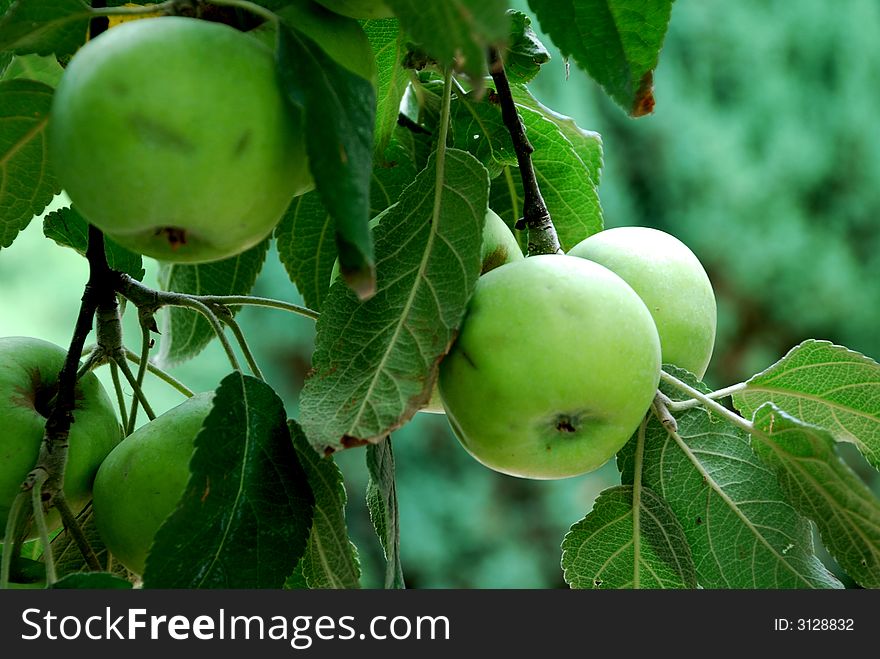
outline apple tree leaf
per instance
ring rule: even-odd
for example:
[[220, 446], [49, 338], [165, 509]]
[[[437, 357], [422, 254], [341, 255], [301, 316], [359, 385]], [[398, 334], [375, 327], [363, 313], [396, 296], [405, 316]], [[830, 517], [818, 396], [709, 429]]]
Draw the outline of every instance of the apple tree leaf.
[[[841, 584], [831, 575], [814, 554], [810, 523], [788, 503], [779, 486], [775, 472], [766, 466], [751, 449], [748, 435], [738, 427], [699, 408], [692, 408], [676, 417], [678, 432], [671, 433], [653, 416], [646, 428], [641, 482], [665, 500], [680, 522], [691, 549], [700, 585], [705, 588], [842, 588]], [[637, 438], [633, 438], [617, 455], [623, 484], [632, 484], [634, 477], [634, 453]], [[708, 390], [685, 370], [664, 366], [674, 376], [703, 391]], [[661, 380], [661, 390], [674, 401], [687, 397]]]
[[[538, 183], [564, 250], [568, 250], [585, 238], [602, 230], [604, 224], [602, 210], [598, 194], [598, 171], [595, 156], [595, 140], [587, 133], [578, 129], [559, 116], [547, 116], [543, 111], [518, 103], [517, 108], [526, 127], [527, 136], [534, 149], [532, 161]], [[499, 178], [493, 179], [490, 206], [512, 227], [522, 215], [523, 190], [518, 168], [506, 167]], [[591, 157], [589, 163], [583, 160], [582, 155]], [[566, 133], [571, 134], [575, 141], [569, 138]]]
[[[319, 195], [313, 191], [295, 198], [277, 227], [274, 234], [280, 259], [290, 278], [303, 296], [306, 305], [320, 312], [329, 290], [332, 268], [338, 254], [336, 249], [333, 220], [320, 200]], [[395, 139], [390, 144], [384, 160], [375, 164], [371, 175], [370, 218], [374, 217], [397, 200], [404, 187], [415, 178], [415, 165], [401, 144]]]
[[468, 153], [449, 148], [442, 163], [434, 156], [375, 228], [378, 284], [376, 296], [362, 303], [341, 283], [332, 285], [318, 323], [312, 375], [306, 380], [301, 397], [301, 420], [308, 439], [319, 450], [331, 451], [368, 442], [378, 442], [413, 416], [430, 397], [440, 360], [452, 344], [479, 275], [481, 233], [487, 206], [488, 182], [485, 168]]
[[[46, 215], [43, 221], [43, 231], [45, 236], [55, 241], [58, 245], [72, 248], [84, 257], [88, 244], [88, 223], [82, 216], [75, 207], [67, 207], [52, 212]], [[131, 251], [121, 246], [105, 235], [104, 239], [107, 262], [111, 269], [126, 273], [138, 281], [142, 281], [145, 274], [142, 256]]]
[[144, 585], [149, 588], [281, 588], [304, 553], [313, 519], [314, 498], [292, 442], [283, 405], [276, 393], [262, 381], [235, 371], [224, 378], [217, 389], [212, 408], [195, 440], [188, 484], [177, 507], [158, 530], [146, 562]]
[[371, 520], [384, 552], [386, 563], [385, 588], [392, 589], [405, 588], [400, 551], [400, 526], [395, 477], [395, 465], [390, 435], [380, 443], [369, 445], [366, 450], [366, 459], [369, 478], [366, 497]]
[[0, 81], [0, 249], [10, 246], [20, 231], [27, 227], [33, 217], [42, 213], [48, 204], [61, 189], [50, 168], [47, 155], [47, 129], [53, 92], [52, 88], [42, 83], [24, 79]]
[[44, 83], [54, 88], [60, 80], [63, 70], [56, 57], [52, 56], [26, 55], [10, 57], [9, 65], [4, 68], [0, 64], [0, 80], [23, 78]]
[[[77, 521], [85, 537], [92, 548], [99, 563], [103, 568], [122, 578], [128, 579], [130, 573], [119, 561], [113, 561], [98, 531], [91, 505], [88, 505], [77, 517]], [[56, 572], [60, 576], [89, 570], [89, 566], [76, 543], [68, 532], [64, 530], [51, 540], [51, 548], [55, 564]]]
[[493, 101], [496, 97], [481, 93], [472, 92], [464, 95], [458, 95], [451, 104], [450, 112], [451, 120], [449, 145], [467, 151], [479, 160], [488, 170], [490, 179], [494, 179], [502, 173], [505, 167], [517, 165], [517, 160], [509, 132], [503, 122], [499, 104]]
[[507, 48], [503, 57], [504, 68], [511, 84], [525, 84], [532, 80], [539, 72], [541, 66], [550, 60], [550, 55], [548, 51], [538, 38], [531, 26], [531, 19], [524, 13], [517, 11], [510, 11], [511, 22]]
[[56, 55], [61, 56], [73, 54], [86, 41], [91, 13], [90, 5], [81, 0], [0, 0], [0, 51], [12, 51], [18, 54]]
[[666, 503], [649, 488], [639, 486], [640, 505], [634, 507], [634, 493], [637, 486], [625, 485], [610, 488], [601, 493], [594, 502], [593, 509], [586, 517], [572, 526], [562, 542], [562, 566], [566, 583], [575, 589], [624, 588], [650, 588], [654, 589], [683, 588], [696, 588], [697, 584], [694, 565], [683, 529]]
[[880, 364], [861, 354], [826, 341], [810, 339], [793, 348], [780, 361], [748, 380], [745, 389], [733, 396], [734, 406], [749, 419], [765, 402], [773, 402], [778, 408], [807, 423], [819, 426], [831, 432], [836, 440], [852, 442], [875, 468], [880, 469]]
[[397, 125], [400, 103], [409, 80], [408, 71], [402, 67], [402, 60], [406, 50], [405, 38], [395, 18], [366, 20], [362, 25], [372, 47], [378, 71], [378, 83], [376, 117], [374, 133], [375, 153], [382, 159]]
[[[183, 264], [161, 263], [158, 278], [162, 290], [198, 295], [245, 295], [250, 293], [262, 268], [269, 246], [269, 239], [236, 256], [209, 263], [191, 265]], [[201, 314], [189, 308], [169, 307], [163, 310], [160, 324], [161, 334], [158, 362], [168, 364], [176, 364], [196, 356], [216, 336], [211, 326]], [[230, 307], [233, 313], [237, 313], [238, 307]]]
[[[304, 469], [315, 499], [315, 508], [307, 548], [293, 574], [301, 574], [305, 584], [312, 589], [324, 588], [329, 589], [359, 588], [361, 571], [356, 547], [349, 538], [345, 517], [346, 495], [342, 472], [330, 456], [322, 456], [314, 450], [297, 424], [290, 421], [291, 436], [299, 460]], [[297, 587], [298, 581], [288, 578], [286, 587]]]
[[287, 22], [281, 22], [279, 26], [277, 55], [281, 82], [290, 100], [304, 110], [304, 126], [310, 167], [321, 202], [334, 220], [337, 248], [343, 277], [362, 300], [374, 295], [376, 285], [372, 238], [368, 227], [370, 182], [376, 102], [376, 92], [373, 83], [339, 64], [311, 39]]
[[542, 30], [547, 33], [565, 57], [571, 58], [598, 83], [612, 99], [634, 118], [648, 114], [654, 109], [653, 77], [670, 18], [673, 0], [657, 0], [634, 2], [630, 0], [529, 0], [529, 5], [539, 20]]
[[504, 0], [446, 0], [442, 1], [408, 0], [386, 0], [386, 4], [395, 12], [403, 29], [443, 66], [456, 62], [457, 67], [476, 81], [480, 80], [487, 70], [486, 59], [487, 47], [505, 42], [509, 34], [510, 17], [506, 14], [507, 4]]
[[807, 424], [791, 416], [772, 403], [766, 403], [756, 410], [753, 421], [756, 431], [752, 433], [752, 447], [761, 460], [776, 472], [782, 491], [793, 506], [816, 524], [824, 545], [846, 573], [864, 588], [880, 588], [880, 501], [857, 475], [836, 455], [834, 438], [827, 430]]

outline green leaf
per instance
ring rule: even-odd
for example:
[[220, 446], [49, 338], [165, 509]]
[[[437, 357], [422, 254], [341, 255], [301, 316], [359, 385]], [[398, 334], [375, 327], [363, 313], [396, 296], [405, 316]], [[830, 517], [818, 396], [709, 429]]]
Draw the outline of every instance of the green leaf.
[[[237, 256], [210, 263], [193, 265], [161, 263], [158, 278], [162, 290], [198, 295], [246, 295], [251, 292], [265, 260], [269, 244], [268, 239]], [[159, 361], [168, 364], [175, 364], [194, 357], [216, 336], [210, 325], [201, 314], [191, 309], [172, 307], [165, 310], [162, 316]], [[237, 312], [237, 307], [230, 307], [233, 313]]]
[[766, 403], [757, 410], [753, 422], [757, 432], [752, 433], [752, 446], [757, 455], [776, 472], [782, 491], [793, 506], [816, 524], [825, 547], [850, 577], [865, 588], [880, 588], [880, 501], [849, 467], [836, 454], [834, 440], [830, 433], [818, 427], [806, 424], [781, 410], [772, 403]]
[[13, 51], [17, 54], [30, 54], [49, 55], [54, 53], [59, 56], [71, 55], [86, 41], [91, 10], [88, 4], [80, 0], [0, 0], [0, 51]]
[[372, 83], [337, 63], [313, 41], [291, 25], [281, 22], [278, 34], [278, 59], [280, 78], [290, 101], [304, 109], [304, 120], [310, 166], [321, 201], [335, 222], [336, 238], [343, 277], [362, 300], [368, 298], [375, 292], [375, 270], [371, 235], [368, 227], [370, 178], [376, 103], [376, 92]]
[[630, 0], [529, 0], [529, 5], [538, 18], [543, 31], [548, 34], [566, 58], [572, 57], [577, 64], [602, 86], [606, 93], [630, 115], [636, 117], [651, 113], [654, 107], [653, 84], [653, 72], [656, 67], [670, 18], [673, 0], [657, 0], [634, 2]]
[[[88, 244], [88, 223], [74, 207], [67, 207], [52, 212], [46, 215], [43, 222], [43, 229], [44, 235], [63, 247], [70, 247], [85, 257]], [[131, 251], [115, 243], [112, 239], [105, 235], [104, 239], [107, 261], [110, 268], [126, 273], [140, 282], [145, 275], [142, 256]]]
[[50, 169], [46, 154], [47, 148], [46, 132], [53, 93], [52, 88], [42, 83], [28, 80], [17, 79], [0, 82], [0, 249], [10, 246], [20, 231], [27, 227], [33, 217], [42, 213], [46, 206], [61, 189]]
[[488, 170], [490, 179], [494, 179], [508, 166], [517, 166], [517, 160], [509, 132], [503, 122], [499, 103], [490, 101], [486, 93], [472, 93], [457, 96], [451, 104], [450, 146], [467, 151], [479, 160]]
[[105, 590], [110, 589], [116, 590], [129, 589], [133, 587], [131, 582], [118, 576], [108, 573], [94, 572], [92, 573], [78, 573], [70, 574], [60, 579], [51, 586], [52, 589], [101, 589]]
[[369, 476], [367, 491], [367, 503], [373, 525], [382, 546], [386, 561], [385, 589], [403, 589], [405, 585], [400, 556], [400, 524], [395, 479], [395, 465], [390, 435], [382, 442], [368, 446], [366, 450], [366, 459]]
[[301, 399], [301, 422], [308, 438], [318, 450], [334, 450], [365, 442], [377, 442], [412, 417], [430, 397], [440, 359], [447, 352], [461, 322], [479, 274], [481, 233], [486, 210], [488, 182], [485, 169], [469, 154], [449, 148], [443, 168], [438, 171], [436, 156], [403, 193], [398, 203], [387, 210], [376, 230], [378, 289], [374, 298], [362, 303], [341, 284], [333, 284], [318, 323], [312, 375], [306, 380]]
[[[321, 457], [309, 443], [299, 426], [294, 421], [289, 421], [290, 432], [300, 463], [304, 469], [315, 499], [315, 509], [306, 552], [297, 566], [309, 588], [339, 589], [360, 587], [360, 566], [356, 548], [349, 538], [345, 517], [346, 495], [342, 472], [330, 456]], [[291, 587], [298, 582], [289, 578], [286, 587]]]
[[778, 362], [747, 381], [745, 390], [734, 395], [734, 406], [749, 419], [765, 402], [773, 402], [782, 410], [804, 422], [825, 428], [839, 441], [854, 443], [873, 466], [880, 470], [880, 364], [865, 356], [830, 342], [810, 339], [796, 346]]
[[595, 501], [592, 511], [582, 520], [573, 525], [563, 540], [562, 566], [566, 583], [575, 589], [622, 588], [696, 588], [697, 584], [693, 560], [681, 526], [665, 502], [649, 488], [641, 487], [638, 521], [634, 514], [634, 486], [616, 486], [603, 491]]
[[275, 392], [260, 380], [235, 372], [222, 379], [213, 401], [213, 406], [195, 440], [195, 449], [190, 464], [191, 476], [177, 508], [165, 521], [156, 535], [146, 563], [144, 585], [150, 588], [281, 588], [303, 554], [308, 540], [315, 501], [291, 440], [283, 404]]
[[[669, 433], [653, 416], [647, 426], [643, 459], [642, 483], [653, 490], [666, 501], [681, 523], [691, 549], [700, 585], [706, 588], [838, 588], [843, 587], [824, 567], [814, 554], [810, 524], [786, 500], [777, 482], [776, 474], [762, 463], [752, 451], [747, 434], [735, 426], [698, 408], [693, 408], [676, 417], [678, 433]], [[633, 483], [635, 440], [631, 440], [617, 456], [624, 485]], [[666, 366], [667, 371], [702, 391], [707, 389], [685, 371]], [[661, 382], [661, 390], [675, 401], [688, 397]]]
[[[593, 162], [585, 163], [579, 152], [593, 154], [583, 141], [576, 148], [557, 122], [565, 121], [561, 118], [549, 119], [541, 112], [522, 105], [516, 105], [527, 129], [527, 136], [534, 149], [532, 161], [538, 183], [564, 250], [568, 250], [585, 238], [603, 229], [603, 216], [596, 182], [598, 174]], [[522, 216], [523, 190], [519, 170], [507, 168], [500, 178], [493, 181], [490, 205], [510, 226]]]
[[[72, 537], [64, 530], [52, 540], [51, 545], [56, 571], [59, 576], [88, 571], [89, 566]], [[121, 563], [113, 561], [97, 529], [91, 505], [76, 517], [86, 539], [94, 551], [99, 563], [103, 568], [124, 579], [128, 579], [129, 572]]]
[[507, 50], [503, 58], [504, 66], [509, 80], [512, 84], [529, 82], [538, 74], [541, 66], [550, 60], [550, 54], [538, 38], [531, 27], [531, 20], [525, 13], [510, 10], [509, 13], [511, 17], [511, 24]]
[[406, 52], [404, 36], [399, 27], [398, 20], [392, 19], [367, 20], [363, 24], [363, 28], [370, 42], [375, 58], [378, 71], [378, 83], [376, 117], [374, 133], [375, 153], [381, 158], [389, 144], [397, 124], [400, 103], [409, 80], [408, 73], [401, 64], [403, 56]]
[[571, 144], [578, 156], [587, 168], [591, 180], [596, 188], [599, 186], [603, 167], [603, 146], [601, 136], [597, 132], [580, 128], [572, 118], [558, 113], [539, 102], [524, 85], [512, 85], [512, 94], [518, 107], [524, 107], [539, 113], [545, 119], [555, 124]]
[[[332, 268], [337, 256], [334, 234], [334, 223], [316, 192], [311, 192], [294, 199], [275, 231], [279, 257], [292, 281], [303, 296], [306, 305], [320, 312], [329, 291]], [[395, 138], [386, 152], [386, 161], [375, 165], [371, 177], [370, 216], [374, 217], [397, 200], [404, 187], [415, 177], [415, 166], [402, 145]]]
[[320, 200], [319, 195], [313, 191], [300, 196], [294, 199], [276, 228], [274, 234], [280, 260], [284, 266], [290, 279], [296, 286], [308, 307], [318, 311], [322, 309], [330, 284], [330, 278], [333, 264], [337, 257], [334, 235], [334, 224], [332, 218]]
[[427, 2], [423, 0], [386, 0], [386, 4], [394, 11], [402, 27], [412, 38], [420, 43], [431, 56], [443, 65], [450, 65], [458, 56], [457, 68], [465, 72], [475, 81], [480, 80], [487, 70], [486, 57], [487, 47], [505, 42], [509, 34], [510, 17], [506, 14], [507, 4], [504, 0], [450, 0]]
[[0, 79], [11, 79], [24, 78], [44, 83], [54, 88], [60, 80], [63, 70], [56, 57], [52, 56], [26, 55], [22, 56], [15, 56], [4, 70], [0, 65]]

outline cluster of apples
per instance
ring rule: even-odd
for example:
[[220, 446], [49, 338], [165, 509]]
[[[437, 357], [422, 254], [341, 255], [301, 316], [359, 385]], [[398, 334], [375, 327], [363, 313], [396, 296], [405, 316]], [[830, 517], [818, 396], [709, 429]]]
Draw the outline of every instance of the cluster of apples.
[[657, 390], [662, 363], [670, 363], [703, 377], [713, 352], [716, 327], [716, 303], [711, 283], [699, 260], [685, 244], [668, 233], [646, 227], [619, 227], [594, 234], [573, 247], [566, 255], [545, 255], [514, 259], [480, 277], [457, 340], [439, 368], [439, 395], [451, 427], [463, 446], [482, 464], [508, 475], [539, 479], [567, 478], [595, 470], [613, 456], [631, 437], [648, 410]]
[[[438, 386], [425, 411], [445, 412], [460, 443], [482, 464], [509, 475], [542, 479], [570, 477], [596, 469], [618, 451], [636, 429], [655, 396], [662, 362], [672, 363], [702, 377], [713, 351], [716, 317], [713, 289], [697, 257], [675, 237], [650, 228], [614, 228], [589, 237], [566, 254], [526, 257], [501, 217], [488, 209], [483, 232], [482, 272], [458, 338], [440, 365]], [[224, 25], [186, 18], [166, 17], [126, 22], [86, 44], [71, 61], [55, 93], [50, 127], [50, 153], [59, 181], [84, 216], [121, 244], [141, 254], [178, 262], [212, 261], [239, 253], [268, 236], [292, 198], [312, 187], [299, 114], [281, 92], [271, 51], [257, 40]], [[185, 490], [194, 440], [210, 410], [212, 393], [199, 394], [123, 438], [112, 402], [93, 373], [78, 381], [65, 485], [66, 498], [76, 513], [92, 498], [97, 529], [115, 557], [136, 574], [142, 574], [153, 536]], [[36, 461], [65, 350], [39, 339], [7, 337], [0, 342], [0, 533], [23, 480]], [[367, 0], [326, 2], [342, 13], [389, 12], [381, 2]]]

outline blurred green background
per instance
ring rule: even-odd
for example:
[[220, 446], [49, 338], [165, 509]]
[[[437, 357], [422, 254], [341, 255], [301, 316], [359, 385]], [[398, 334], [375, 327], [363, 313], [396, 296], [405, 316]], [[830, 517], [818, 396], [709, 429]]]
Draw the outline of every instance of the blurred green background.
[[[719, 306], [719, 331], [707, 382], [718, 387], [737, 382], [770, 365], [803, 338], [825, 338], [878, 358], [880, 354], [880, 138], [875, 116], [880, 94], [880, 4], [874, 0], [737, 0], [677, 0], [655, 80], [657, 107], [653, 116], [632, 121], [606, 99], [599, 88], [573, 65], [567, 77], [563, 60], [544, 38], [554, 57], [531, 86], [543, 103], [603, 135], [606, 165], [600, 192], [608, 226], [649, 225], [669, 231], [688, 243], [704, 263], [715, 288]], [[596, 495], [618, 479], [613, 463], [587, 476], [556, 482], [532, 482], [494, 474], [471, 459], [452, 437], [443, 416], [421, 414], [393, 437], [397, 459], [404, 570], [409, 587], [561, 587], [559, 543], [569, 526], [588, 512]], [[0, 335], [28, 334], [67, 345], [88, 269], [83, 258], [44, 239], [36, 221], [0, 257]], [[296, 416], [296, 397], [309, 366], [314, 332], [313, 322], [273, 310], [248, 308], [239, 316], [270, 382], [284, 398], [291, 416]], [[383, 565], [363, 500], [366, 482], [363, 449], [352, 449], [336, 458], [347, 476], [350, 528], [362, 555], [365, 586], [381, 586]], [[213, 389], [229, 369], [225, 357], [215, 341], [200, 357], [170, 370], [195, 390]], [[299, 301], [280, 264], [271, 254], [254, 294]], [[161, 411], [182, 401], [178, 393], [149, 377], [146, 392]], [[136, 348], [138, 332], [131, 313], [127, 315], [129, 346]], [[155, 263], [148, 263], [148, 282], [155, 282]], [[529, 14], [525, 0], [512, 3]]]

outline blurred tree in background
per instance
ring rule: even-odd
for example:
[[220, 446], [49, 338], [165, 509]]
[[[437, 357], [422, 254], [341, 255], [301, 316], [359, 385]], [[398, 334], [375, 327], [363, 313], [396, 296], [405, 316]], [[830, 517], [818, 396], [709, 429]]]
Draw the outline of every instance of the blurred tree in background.
[[[707, 382], [720, 388], [767, 367], [805, 337], [825, 338], [880, 358], [880, 134], [874, 117], [880, 79], [880, 4], [875, 0], [677, 0], [655, 80], [657, 107], [652, 117], [629, 120], [574, 66], [569, 73], [557, 51], [531, 86], [543, 103], [603, 135], [606, 165], [600, 190], [607, 226], [646, 225], [664, 229], [686, 241], [707, 267], [719, 301], [719, 332]], [[617, 480], [614, 463], [580, 478], [551, 482], [525, 481], [490, 472], [470, 458], [453, 437], [444, 416], [421, 414], [394, 437], [402, 529], [401, 546], [407, 584], [414, 587], [562, 587], [558, 547], [569, 526], [588, 512], [597, 493]], [[80, 299], [70, 282], [86, 282], [86, 260], [39, 239], [40, 223], [35, 222], [0, 260], [0, 296], [18, 315], [0, 317], [0, 334], [27, 334], [67, 344]], [[296, 399], [310, 365], [314, 326], [310, 321], [273, 311], [247, 307], [239, 317], [269, 381], [285, 399], [289, 415], [297, 414]], [[363, 502], [367, 476], [362, 448], [337, 455], [349, 489], [349, 522], [363, 562], [365, 586], [380, 586], [383, 578], [378, 546]], [[173, 373], [196, 389], [214, 388], [229, 367], [216, 341], [202, 357], [174, 368]], [[271, 259], [253, 294], [284, 298], [290, 284], [277, 259]], [[152, 380], [146, 392], [160, 412], [180, 402], [180, 396]], [[51, 293], [37, 300], [29, 291], [34, 279]], [[139, 334], [134, 318], [127, 318], [127, 334], [136, 346]], [[525, 0], [513, 3], [530, 14]]]

